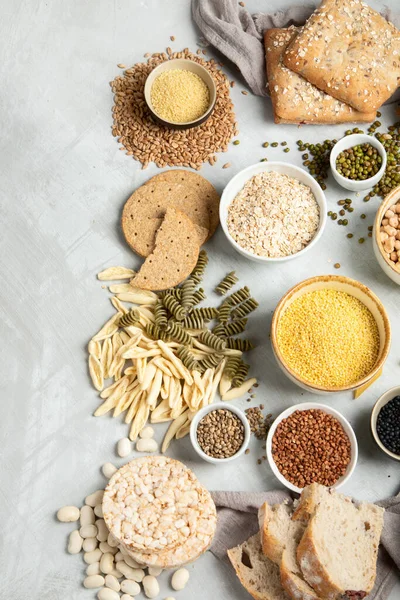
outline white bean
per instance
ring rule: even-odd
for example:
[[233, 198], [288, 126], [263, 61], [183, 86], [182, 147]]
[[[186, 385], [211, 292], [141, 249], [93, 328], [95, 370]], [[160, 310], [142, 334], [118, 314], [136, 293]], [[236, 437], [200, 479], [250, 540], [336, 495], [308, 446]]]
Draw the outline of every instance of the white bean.
[[82, 538], [89, 538], [96, 537], [98, 533], [98, 529], [97, 529], [96, 525], [92, 524], [88, 525], [86, 525], [80, 528], [79, 532]]
[[103, 464], [102, 469], [101, 469], [104, 476], [108, 479], [110, 479], [114, 474], [117, 470], [117, 469], [112, 463], [108, 462], [108, 463]]
[[124, 554], [123, 556], [122, 552], [119, 551], [115, 554], [114, 559], [116, 563], [120, 561], [124, 560]]
[[118, 579], [121, 579], [123, 576], [123, 574], [115, 568], [110, 572], [112, 573], [109, 573]]
[[117, 454], [122, 458], [124, 458], [128, 456], [132, 451], [132, 446], [131, 442], [128, 437], [127, 439], [126, 437], [119, 440], [117, 446]]
[[190, 575], [188, 570], [184, 568], [179, 568], [173, 575], [171, 581], [171, 587], [176, 591], [178, 591], [183, 590], [187, 583], [189, 579]]
[[146, 576], [145, 576], [142, 583], [143, 583], [144, 592], [147, 598], [153, 599], [154, 598], [160, 593], [159, 585], [157, 580], [154, 576], [148, 575]]
[[84, 558], [85, 563], [90, 565], [91, 564], [97, 562], [99, 562], [102, 556], [102, 554], [99, 548], [95, 550], [90, 552], [85, 553], [83, 558]]
[[158, 450], [158, 446], [157, 442], [153, 439], [152, 438], [146, 439], [148, 438], [142, 438], [144, 439], [139, 439], [136, 444], [136, 451], [139, 452], [155, 452]]
[[153, 438], [154, 434], [154, 430], [151, 426], [147, 426], [139, 432], [139, 437], [143, 439], [146, 439]]
[[91, 494], [85, 498], [85, 504], [93, 508], [98, 504], [102, 503], [104, 493], [104, 489], [100, 489], [102, 490], [98, 490], [92, 494]]
[[133, 600], [133, 597], [131, 595], [127, 594], [124, 594], [122, 595], [120, 600]]
[[149, 567], [148, 570], [149, 575], [151, 575], [157, 577], [162, 573], [163, 569], [159, 567]]
[[119, 592], [121, 588], [120, 584], [117, 578], [111, 574], [107, 574], [105, 578], [105, 586], [117, 592]]
[[120, 597], [118, 593], [108, 588], [103, 588], [98, 592], [97, 596], [98, 600], [120, 600]]
[[81, 527], [83, 527], [87, 525], [90, 525], [95, 523], [95, 515], [92, 507], [86, 505], [81, 508], [80, 515], [80, 523]]
[[[109, 536], [109, 531], [105, 523], [104, 519], [98, 519], [96, 522], [96, 526], [98, 530], [97, 536], [96, 536], [99, 541], [102, 542], [107, 541], [107, 540]], [[111, 545], [109, 541], [108, 540], [109, 545]]]
[[136, 569], [131, 567], [127, 565], [125, 561], [119, 561], [116, 565], [117, 569], [128, 579], [131, 579], [137, 582], [141, 582], [145, 575], [144, 571], [141, 569]]
[[77, 554], [81, 551], [83, 543], [83, 539], [80, 535], [78, 530], [73, 530], [69, 536], [68, 547], [68, 553], [73, 554]]
[[86, 570], [86, 572], [87, 576], [98, 575], [102, 574], [101, 573], [100, 570], [100, 563], [98, 562], [94, 562], [96, 563], [89, 564]]
[[57, 519], [61, 522], [74, 522], [78, 520], [79, 519], [80, 511], [78, 507], [72, 506], [65, 506], [61, 508], [60, 508], [57, 513]]
[[122, 560], [124, 560], [126, 564], [135, 569], [142, 569], [142, 564], [141, 566], [138, 562], [128, 555], [123, 555], [122, 558]]
[[100, 518], [103, 518], [103, 515], [102, 504], [98, 504], [94, 509], [94, 515]]
[[111, 531], [108, 535], [107, 541], [110, 546], [113, 547], [118, 547], [119, 543], [112, 534]]
[[97, 538], [93, 537], [88, 537], [90, 538], [85, 538], [83, 542], [83, 548], [84, 552], [90, 552], [96, 549], [98, 545], [98, 542]]
[[105, 580], [103, 576], [99, 575], [93, 575], [86, 577], [83, 582], [84, 587], [90, 589], [98, 588], [104, 586]]
[[105, 574], [110, 574], [114, 567], [114, 558], [112, 554], [110, 553], [106, 553], [101, 556], [100, 563], [100, 570]]
[[139, 594], [141, 590], [140, 585], [136, 582], [132, 580], [129, 579], [125, 579], [121, 584], [121, 591], [122, 591], [131, 595], [131, 596], [135, 596]]
[[175, 600], [175, 598], [170, 596], [166, 598], [164, 599], [166, 600]]
[[[99, 547], [103, 554], [106, 553], [110, 553], [114, 555], [117, 555], [117, 548], [113, 547], [112, 547], [105, 541], [101, 542], [100, 541]], [[117, 560], [115, 556], [114, 560]]]

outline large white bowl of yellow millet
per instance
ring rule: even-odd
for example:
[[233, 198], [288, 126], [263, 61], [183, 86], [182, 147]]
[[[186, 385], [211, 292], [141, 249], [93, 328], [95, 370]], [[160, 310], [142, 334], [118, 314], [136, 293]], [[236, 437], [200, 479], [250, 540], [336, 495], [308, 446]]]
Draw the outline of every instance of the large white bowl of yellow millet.
[[371, 383], [379, 374], [387, 358], [390, 349], [391, 333], [389, 318], [381, 301], [368, 287], [355, 280], [345, 277], [328, 275], [310, 278], [298, 284], [288, 291], [278, 304], [273, 315], [271, 330], [272, 347], [279, 366], [292, 381], [304, 389], [319, 394], [337, 393], [356, 390]]

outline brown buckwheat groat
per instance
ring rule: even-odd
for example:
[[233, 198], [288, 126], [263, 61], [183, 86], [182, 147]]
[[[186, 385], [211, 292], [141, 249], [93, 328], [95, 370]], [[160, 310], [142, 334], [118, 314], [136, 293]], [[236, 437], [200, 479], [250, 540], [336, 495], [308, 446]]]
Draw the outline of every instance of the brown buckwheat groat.
[[132, 285], [145, 290], [163, 290], [177, 285], [188, 277], [196, 265], [200, 246], [197, 231], [191, 220], [182, 212], [168, 207], [164, 218], [156, 234], [154, 250], [146, 259], [136, 276], [131, 281]]
[[276, 123], [330, 124], [353, 122], [370, 122], [374, 120], [376, 112], [362, 113], [322, 91], [301, 76], [287, 68], [283, 63], [283, 56], [287, 47], [296, 37], [301, 29], [292, 26], [286, 29], [270, 29], [265, 32], [264, 36], [266, 56], [267, 74], [270, 94], [274, 111], [274, 119]]
[[300, 33], [289, 46], [283, 58], [285, 66], [299, 74], [325, 92], [363, 112], [376, 111], [393, 93], [397, 89], [400, 79], [400, 32], [390, 23], [360, 0], [324, 0], [321, 5], [308, 20]]

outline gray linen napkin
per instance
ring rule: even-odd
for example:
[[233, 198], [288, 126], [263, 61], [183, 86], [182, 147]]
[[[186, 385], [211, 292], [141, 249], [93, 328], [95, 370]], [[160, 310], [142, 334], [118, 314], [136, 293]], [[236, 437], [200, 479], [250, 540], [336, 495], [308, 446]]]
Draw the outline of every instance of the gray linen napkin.
[[[264, 501], [273, 504], [294, 499], [288, 492], [276, 490], [275, 491], [255, 493], [239, 492], [213, 492], [212, 497], [217, 507], [218, 515], [217, 531], [210, 551], [220, 560], [228, 562], [227, 553], [228, 549], [240, 544], [253, 535], [259, 530], [257, 514], [259, 508]], [[385, 508], [384, 525], [378, 558], [377, 575], [376, 582], [373, 590], [368, 597], [368, 600], [387, 600], [398, 576], [395, 566], [400, 570], [400, 492], [397, 496], [375, 503]]]
[[[267, 29], [275, 27], [285, 27], [292, 24], [302, 25], [317, 7], [315, 3], [299, 6], [294, 6], [286, 10], [282, 10], [269, 14], [257, 14], [253, 16], [235, 0], [192, 0], [192, 14], [195, 21], [206, 40], [230, 60], [237, 65], [249, 87], [255, 95], [266, 96], [266, 78], [263, 36], [263, 32]], [[400, 14], [385, 8], [381, 11], [382, 15], [400, 29]], [[394, 94], [389, 102], [397, 100]]]

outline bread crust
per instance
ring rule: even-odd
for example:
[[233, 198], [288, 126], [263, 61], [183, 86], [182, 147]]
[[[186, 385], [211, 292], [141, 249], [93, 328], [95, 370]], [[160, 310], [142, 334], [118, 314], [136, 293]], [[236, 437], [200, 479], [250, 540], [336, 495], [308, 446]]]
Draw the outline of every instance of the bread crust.
[[264, 37], [267, 73], [270, 94], [274, 110], [274, 123], [330, 124], [369, 122], [375, 120], [376, 112], [364, 113], [357, 111], [348, 105], [321, 91], [301, 76], [290, 70], [283, 64], [282, 59], [286, 49], [299, 33], [300, 29], [292, 26], [284, 29], [270, 29], [265, 32]]
[[282, 549], [280, 542], [269, 532], [269, 524], [273, 516], [273, 512], [272, 509], [266, 501], [259, 509], [259, 517], [260, 531], [262, 551], [271, 561], [278, 565], [281, 563]]
[[283, 61], [285, 66], [301, 75], [321, 90], [350, 105], [362, 113], [376, 111], [396, 90], [400, 81], [400, 32], [390, 23], [360, 0], [324, 0], [320, 6], [307, 21], [301, 32], [291, 43], [284, 54]]
[[[282, 586], [290, 597], [294, 600], [319, 600], [318, 594], [304, 581], [297, 575], [295, 574], [289, 569], [285, 559], [285, 552], [284, 550], [280, 566], [280, 574]], [[303, 588], [309, 588], [307, 590]]]

